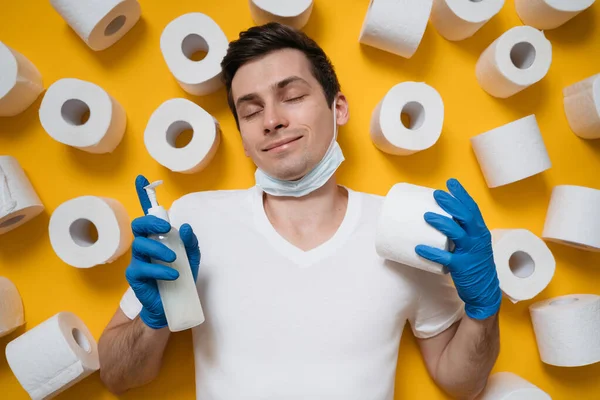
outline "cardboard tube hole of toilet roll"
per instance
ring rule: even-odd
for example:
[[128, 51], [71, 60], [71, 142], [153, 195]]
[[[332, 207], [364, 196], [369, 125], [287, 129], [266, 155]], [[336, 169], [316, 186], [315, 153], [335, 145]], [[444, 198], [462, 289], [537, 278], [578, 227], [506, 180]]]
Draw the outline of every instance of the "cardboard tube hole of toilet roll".
[[72, 223], [69, 229], [70, 235], [74, 242], [78, 245], [82, 247], [89, 247], [96, 243], [98, 239], [98, 232], [96, 226], [89, 220], [81, 218]]
[[24, 215], [17, 215], [19, 216], [15, 216], [1, 223], [0, 224], [0, 229], [7, 227], [11, 225], [15, 224], [20, 221], [26, 216]]
[[404, 106], [401, 111], [401, 119], [402, 123], [407, 129], [416, 130], [420, 128], [423, 124], [425, 120], [425, 110], [422, 104], [417, 102], [411, 101]]
[[106, 27], [104, 33], [105, 36], [111, 36], [118, 32], [125, 24], [127, 19], [125, 15], [119, 15], [110, 22]]
[[555, 300], [550, 302], [550, 306], [554, 306], [571, 304], [577, 302], [579, 299], [575, 297], [572, 297], [568, 298], [564, 298]]
[[515, 67], [524, 70], [530, 68], [534, 64], [536, 57], [536, 52], [535, 48], [531, 43], [525, 42], [519, 42], [513, 46], [511, 50], [510, 55], [511, 60]]
[[90, 113], [90, 109], [88, 105], [81, 100], [77, 99], [69, 99], [62, 105], [61, 110], [61, 114], [64, 120], [68, 123], [74, 126], [80, 126], [85, 124], [89, 119]]
[[73, 328], [71, 332], [74, 339], [78, 346], [82, 348], [84, 350], [89, 353], [91, 353], [91, 346], [89, 341], [85, 335], [79, 329], [75, 327], [76, 328]]
[[530, 255], [525, 252], [521, 251], [517, 251], [513, 253], [509, 259], [509, 267], [512, 273], [516, 276], [520, 278], [527, 278], [533, 274], [535, 270], [535, 263], [533, 259]]
[[205, 58], [209, 50], [209, 46], [206, 40], [198, 34], [193, 33], [186, 36], [182, 42], [181, 49], [182, 47], [182, 51], [187, 58], [192, 61], [200, 61]]
[[179, 149], [187, 146], [191, 141], [194, 133], [193, 128], [189, 122], [185, 121], [174, 121], [168, 128], [166, 134], [166, 139], [169, 144], [174, 148], [178, 148]]

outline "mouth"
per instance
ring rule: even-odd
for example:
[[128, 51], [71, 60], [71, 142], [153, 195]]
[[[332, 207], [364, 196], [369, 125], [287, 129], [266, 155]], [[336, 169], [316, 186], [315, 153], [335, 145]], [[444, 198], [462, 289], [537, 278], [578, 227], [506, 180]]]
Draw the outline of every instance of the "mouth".
[[297, 141], [303, 137], [304, 136], [298, 136], [300, 137], [291, 138], [278, 141], [269, 145], [263, 149], [264, 152], [268, 152], [270, 151], [282, 149], [288, 145]]

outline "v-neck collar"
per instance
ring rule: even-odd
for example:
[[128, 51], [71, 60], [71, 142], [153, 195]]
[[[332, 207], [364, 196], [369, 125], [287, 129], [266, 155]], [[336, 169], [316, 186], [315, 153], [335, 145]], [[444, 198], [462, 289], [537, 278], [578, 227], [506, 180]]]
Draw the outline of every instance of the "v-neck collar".
[[263, 202], [263, 191], [257, 186], [252, 187], [252, 209], [256, 226], [265, 237], [271, 246], [282, 255], [294, 263], [301, 267], [307, 267], [329, 256], [342, 247], [354, 230], [360, 217], [361, 203], [361, 197], [354, 191], [342, 185], [348, 192], [348, 202], [346, 212], [342, 222], [333, 236], [318, 246], [310, 250], [305, 251], [295, 246], [280, 235], [272, 225], [265, 212]]

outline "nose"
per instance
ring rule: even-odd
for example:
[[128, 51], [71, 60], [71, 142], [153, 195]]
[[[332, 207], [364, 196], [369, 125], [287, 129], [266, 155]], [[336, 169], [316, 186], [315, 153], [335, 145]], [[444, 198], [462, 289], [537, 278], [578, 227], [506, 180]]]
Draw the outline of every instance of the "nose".
[[263, 116], [264, 114], [264, 134], [267, 135], [275, 132], [281, 129], [288, 127], [289, 122], [283, 112], [278, 107], [274, 105], [265, 106]]

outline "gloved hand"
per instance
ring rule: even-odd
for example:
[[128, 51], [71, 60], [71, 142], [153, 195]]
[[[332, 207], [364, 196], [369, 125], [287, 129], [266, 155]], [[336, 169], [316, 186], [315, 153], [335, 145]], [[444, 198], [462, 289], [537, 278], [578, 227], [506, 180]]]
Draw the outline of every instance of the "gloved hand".
[[443, 265], [448, 268], [460, 297], [465, 303], [466, 314], [471, 318], [480, 320], [485, 319], [497, 313], [500, 307], [502, 297], [492, 251], [491, 234], [485, 224], [479, 209], [476, 203], [456, 179], [449, 179], [446, 185], [453, 196], [442, 190], [434, 191], [434, 197], [439, 206], [454, 218], [453, 219], [434, 213], [426, 213], [424, 217], [427, 223], [447, 236], [455, 245], [454, 251], [450, 252], [419, 244], [416, 248], [417, 254], [429, 260]]
[[[150, 182], [143, 176], [139, 175], [136, 179], [136, 190], [144, 213], [143, 217], [136, 218], [131, 224], [134, 236], [132, 248], [132, 258], [125, 274], [131, 288], [142, 305], [140, 317], [147, 326], [156, 329], [164, 328], [168, 325], [159, 293], [156, 280], [176, 280], [179, 276], [178, 270], [156, 263], [151, 263], [151, 258], [169, 263], [173, 262], [176, 257], [175, 253], [165, 245], [146, 236], [154, 234], [163, 234], [169, 232], [171, 227], [168, 222], [147, 213], [151, 205], [144, 188]], [[200, 251], [198, 245], [198, 241], [189, 224], [182, 224], [179, 233], [185, 247], [194, 279], [196, 281], [200, 260]]]

